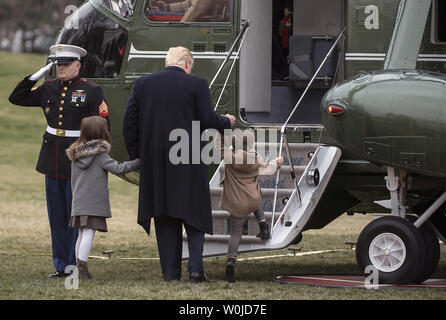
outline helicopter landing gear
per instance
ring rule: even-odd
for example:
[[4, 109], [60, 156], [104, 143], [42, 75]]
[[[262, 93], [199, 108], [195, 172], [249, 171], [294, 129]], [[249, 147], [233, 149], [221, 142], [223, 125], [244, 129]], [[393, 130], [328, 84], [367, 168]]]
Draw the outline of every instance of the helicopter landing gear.
[[[418, 229], [421, 234], [423, 241], [425, 253], [425, 257], [423, 261], [423, 265], [418, 277], [415, 278], [414, 283], [421, 283], [428, 279], [434, 272], [438, 265], [440, 258], [440, 246], [437, 235], [430, 223], [425, 223]], [[406, 217], [409, 222], [414, 223], [418, 217], [409, 215]]]
[[399, 170], [399, 175], [395, 176], [395, 169], [389, 167], [386, 179], [391, 198], [390, 200], [376, 202], [392, 210], [392, 216], [377, 218], [364, 228], [357, 241], [356, 258], [358, 266], [363, 270], [371, 265], [378, 273], [380, 283], [395, 284], [421, 283], [429, 278], [435, 270], [439, 262], [440, 250], [436, 233], [427, 221], [430, 217], [446, 200], [446, 191], [418, 218], [414, 216], [406, 216], [407, 176], [407, 170]]
[[373, 266], [378, 273], [378, 280], [380, 284], [405, 284], [410, 283], [420, 274], [422, 266], [422, 255], [424, 251], [423, 241], [420, 232], [410, 222], [403, 218], [397, 217], [389, 216], [376, 219], [366, 226], [358, 238], [356, 250], [356, 258], [358, 266], [364, 271], [368, 266]]

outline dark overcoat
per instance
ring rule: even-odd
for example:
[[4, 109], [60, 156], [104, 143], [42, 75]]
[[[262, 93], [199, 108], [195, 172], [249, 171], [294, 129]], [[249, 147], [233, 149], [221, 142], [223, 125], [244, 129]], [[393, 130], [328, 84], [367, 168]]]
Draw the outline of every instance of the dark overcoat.
[[[204, 130], [212, 128], [221, 131], [231, 128], [230, 120], [226, 117], [217, 115], [213, 108], [207, 81], [202, 78], [188, 74], [176, 66], [170, 66], [159, 72], [141, 77], [135, 82], [133, 90], [126, 107], [123, 124], [123, 135], [131, 159], [141, 158], [139, 198], [138, 222], [150, 235], [150, 219], [159, 216], [167, 216], [180, 219], [199, 230], [211, 234], [213, 233], [210, 194], [207, 166], [202, 163], [200, 155], [197, 163], [197, 153], [193, 154], [193, 143], [198, 146], [199, 153], [203, 146], [199, 141], [192, 141], [192, 130], [194, 121], [199, 121], [200, 125], [199, 139]], [[172, 163], [169, 158], [170, 149], [182, 139], [169, 139], [171, 132], [176, 129], [182, 129], [188, 133], [186, 141], [189, 145], [189, 160], [178, 164]]]
[[9, 97], [9, 101], [16, 105], [28, 107], [41, 107], [45, 115], [48, 126], [55, 129], [60, 132], [57, 136], [46, 131], [43, 135], [41, 148], [36, 167], [37, 171], [49, 177], [65, 180], [71, 179], [71, 163], [66, 155], [65, 150], [78, 138], [64, 136], [64, 130], [80, 130], [81, 120], [85, 117], [95, 115], [99, 115], [106, 118], [109, 124], [109, 110], [102, 89], [96, 84], [79, 76], [69, 81], [52, 80], [48, 80], [38, 87], [32, 88], [38, 81], [31, 81], [28, 76], [18, 84]]

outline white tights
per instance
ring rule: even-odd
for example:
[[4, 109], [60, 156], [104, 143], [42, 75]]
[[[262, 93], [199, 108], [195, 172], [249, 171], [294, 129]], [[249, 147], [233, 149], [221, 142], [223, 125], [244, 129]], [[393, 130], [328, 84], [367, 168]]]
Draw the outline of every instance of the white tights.
[[78, 231], [78, 238], [76, 244], [75, 250], [76, 258], [82, 261], [86, 262], [88, 259], [92, 245], [94, 237], [95, 231], [94, 229], [83, 228], [79, 228]]

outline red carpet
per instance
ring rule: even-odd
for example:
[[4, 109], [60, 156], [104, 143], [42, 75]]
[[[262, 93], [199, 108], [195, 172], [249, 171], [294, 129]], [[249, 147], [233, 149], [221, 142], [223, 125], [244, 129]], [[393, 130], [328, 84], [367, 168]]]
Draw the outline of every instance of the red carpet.
[[432, 289], [446, 289], [446, 279], [430, 279], [421, 284], [413, 285], [396, 285], [386, 284], [374, 285], [369, 279], [366, 283], [366, 277], [359, 275], [291, 275], [287, 276], [276, 276], [274, 280], [281, 283], [287, 283], [305, 285], [313, 286], [332, 287], [354, 288], [371, 289], [381, 289], [385, 288], [396, 289], [407, 289], [420, 288], [424, 289], [428, 288]]

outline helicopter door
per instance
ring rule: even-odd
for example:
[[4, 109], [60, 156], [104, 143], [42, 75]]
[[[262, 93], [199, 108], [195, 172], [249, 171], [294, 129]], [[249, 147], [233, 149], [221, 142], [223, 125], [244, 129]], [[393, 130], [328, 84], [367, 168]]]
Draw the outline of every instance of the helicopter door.
[[[268, 1], [244, 0], [241, 4], [241, 18], [250, 21], [250, 30], [244, 45], [240, 62], [240, 104], [241, 114], [245, 116], [245, 121], [251, 124], [283, 124], [323, 60], [333, 45], [344, 24], [344, 0], [272, 0]], [[293, 117], [290, 124], [297, 124], [303, 126], [321, 125], [319, 105], [324, 94], [334, 83], [343, 78], [343, 62], [339, 48], [332, 53], [317, 76], [314, 84], [302, 103], [302, 107]]]

